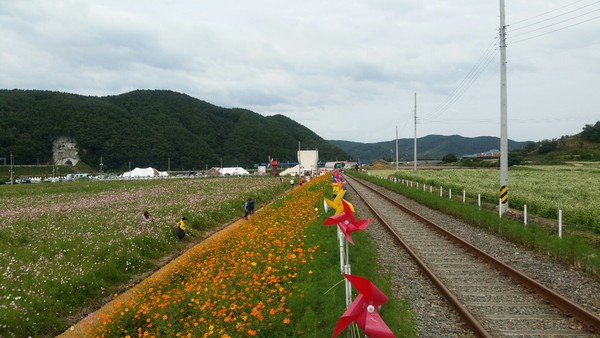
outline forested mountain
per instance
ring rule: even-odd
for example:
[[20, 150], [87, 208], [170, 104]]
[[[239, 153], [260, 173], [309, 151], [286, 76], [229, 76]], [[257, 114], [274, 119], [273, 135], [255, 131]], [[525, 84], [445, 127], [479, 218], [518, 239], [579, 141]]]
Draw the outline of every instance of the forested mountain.
[[[441, 159], [448, 154], [454, 154], [458, 156], [468, 155], [487, 151], [500, 148], [500, 139], [496, 137], [484, 136], [471, 138], [455, 135], [451, 136], [433, 135], [417, 138], [417, 159]], [[395, 160], [396, 144], [396, 140], [374, 143], [364, 143], [336, 140], [330, 140], [329, 142], [339, 147], [348, 153], [364, 162], [369, 162], [378, 159], [390, 159]], [[414, 139], [398, 139], [398, 157], [400, 161], [412, 161], [414, 156]], [[520, 142], [509, 140], [509, 150], [520, 149], [531, 142]]]
[[230, 109], [219, 107], [184, 94], [162, 90], [139, 90], [115, 96], [97, 97], [56, 92], [32, 90], [0, 90], [0, 157], [7, 157], [11, 151], [17, 164], [46, 164], [52, 162], [52, 145], [54, 140], [62, 136], [73, 138], [77, 143], [81, 160], [94, 168], [98, 168], [101, 156], [105, 170], [123, 170], [130, 166], [144, 167], [151, 166], [164, 171], [170, 163], [171, 170], [186, 169], [202, 169], [219, 165], [251, 167], [255, 164], [267, 161], [269, 156], [283, 161], [296, 160], [299, 143], [302, 149], [318, 149], [321, 160], [338, 159], [349, 159], [350, 155], [324, 140], [309, 129], [282, 115], [265, 117], [245, 109]]

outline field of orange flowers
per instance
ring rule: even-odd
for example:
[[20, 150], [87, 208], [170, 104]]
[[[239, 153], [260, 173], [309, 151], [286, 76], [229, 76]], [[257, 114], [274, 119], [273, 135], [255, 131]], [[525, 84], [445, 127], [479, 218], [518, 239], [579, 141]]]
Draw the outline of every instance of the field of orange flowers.
[[88, 319], [85, 330], [85, 336], [102, 337], [116, 336], [127, 337], [152, 337], [173, 336], [180, 337], [297, 336], [293, 323], [298, 321], [299, 314], [293, 312], [288, 303], [289, 297], [301, 297], [303, 292], [295, 282], [309, 280], [315, 272], [305, 269], [306, 265], [321, 248], [317, 245], [307, 246], [305, 239], [305, 227], [316, 222], [320, 212], [317, 208], [322, 202], [323, 192], [330, 182], [330, 176], [322, 176], [296, 188], [284, 198], [265, 208], [234, 230], [219, 239], [194, 247], [187, 257], [159, 277], [146, 279], [127, 300], [115, 303], [111, 311]]

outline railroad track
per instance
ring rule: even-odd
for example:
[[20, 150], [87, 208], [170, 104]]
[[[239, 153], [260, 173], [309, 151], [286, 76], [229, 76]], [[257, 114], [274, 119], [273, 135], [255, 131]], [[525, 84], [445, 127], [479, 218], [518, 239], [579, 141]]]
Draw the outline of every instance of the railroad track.
[[600, 332], [600, 318], [550, 289], [448, 232], [439, 226], [401, 205], [387, 195], [394, 194], [382, 188], [345, 176], [351, 187], [370, 209], [372, 213], [414, 260], [468, 325], [476, 336], [485, 337], [585, 337], [598, 336]]

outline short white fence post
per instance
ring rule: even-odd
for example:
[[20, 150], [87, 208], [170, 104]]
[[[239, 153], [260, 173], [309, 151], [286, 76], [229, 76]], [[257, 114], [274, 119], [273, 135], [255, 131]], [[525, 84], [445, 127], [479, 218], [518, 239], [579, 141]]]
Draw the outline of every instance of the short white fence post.
[[481, 208], [481, 194], [478, 194], [478, 206], [480, 210]]
[[562, 238], [562, 211], [563, 210], [559, 209], [558, 218], [558, 230], [559, 238]]
[[463, 205], [466, 201], [466, 192], [467, 191], [463, 190], [463, 199], [462, 197]]
[[430, 186], [430, 193], [432, 193], [433, 187], [434, 186]]
[[527, 205], [524, 205], [524, 225], [527, 225]]
[[450, 187], [449, 192], [449, 199], [452, 199], [452, 190]]
[[444, 196], [443, 195], [443, 188], [444, 187], [440, 186], [440, 197]]
[[502, 203], [500, 198], [499, 200], [499, 205], [498, 203], [499, 209], [498, 207], [499, 211], [499, 218], [502, 218], [502, 209], [501, 205]]

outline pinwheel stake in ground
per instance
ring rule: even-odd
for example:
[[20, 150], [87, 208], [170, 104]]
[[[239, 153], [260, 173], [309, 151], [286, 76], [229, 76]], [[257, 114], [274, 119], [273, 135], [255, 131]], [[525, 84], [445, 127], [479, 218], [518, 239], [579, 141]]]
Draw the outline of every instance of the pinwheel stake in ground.
[[387, 296], [380, 291], [372, 282], [365, 278], [348, 274], [343, 275], [355, 288], [359, 294], [337, 322], [332, 337], [335, 338], [340, 333], [349, 325], [354, 322], [361, 327], [366, 335], [371, 338], [393, 338], [395, 336], [380, 316], [377, 310], [380, 306], [388, 300]]
[[[343, 208], [343, 212], [338, 212], [339, 209], [334, 207], [336, 210], [336, 214], [328, 218], [324, 221], [324, 225], [330, 225], [337, 224], [338, 226], [337, 230], [340, 252], [340, 269], [342, 274], [350, 274], [351, 272], [349, 257], [348, 241], [349, 242], [354, 245], [354, 244], [350, 235], [352, 232], [365, 229], [370, 222], [370, 219], [362, 220], [356, 220], [353, 213], [350, 203], [342, 199], [340, 199]], [[351, 300], [351, 288], [349, 283], [346, 279], [346, 306], [349, 307]], [[346, 192], [342, 192], [341, 195]]]

